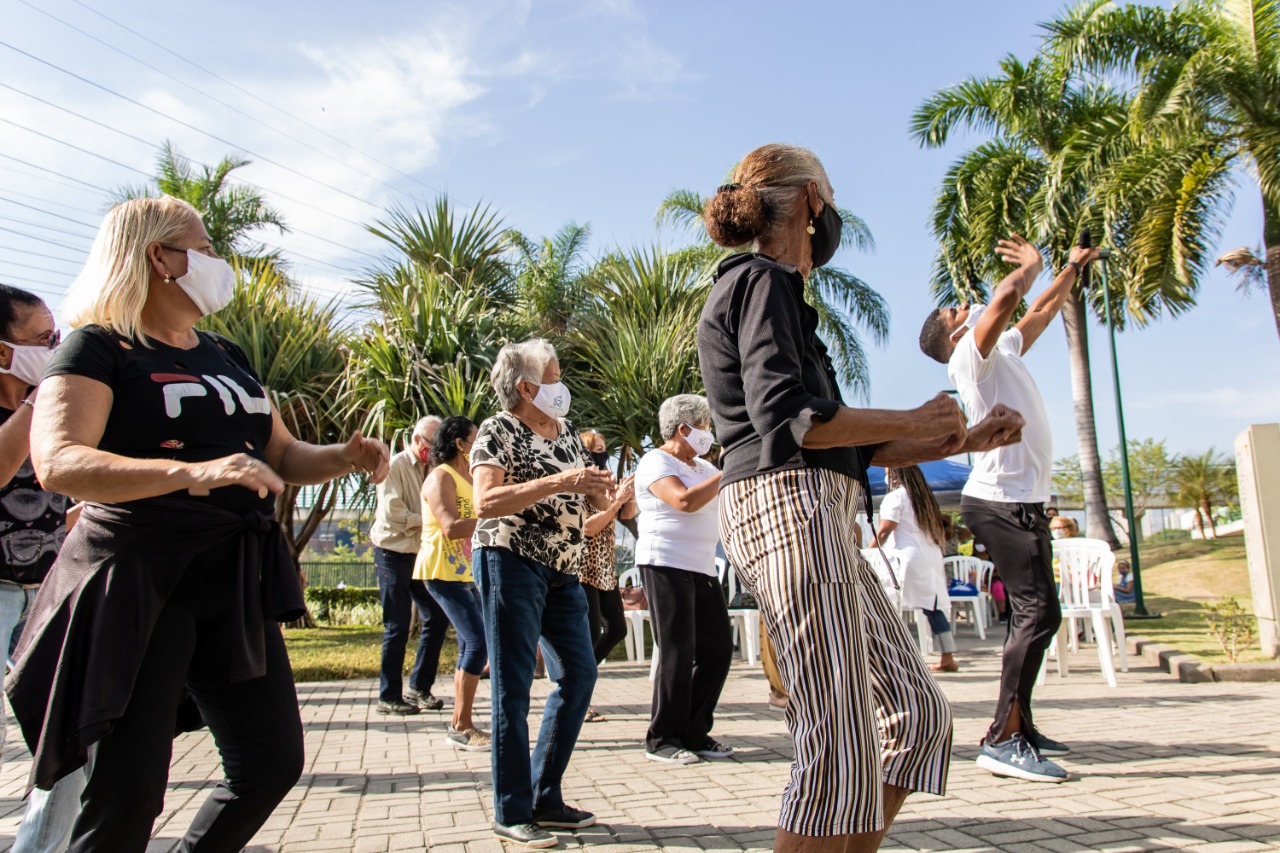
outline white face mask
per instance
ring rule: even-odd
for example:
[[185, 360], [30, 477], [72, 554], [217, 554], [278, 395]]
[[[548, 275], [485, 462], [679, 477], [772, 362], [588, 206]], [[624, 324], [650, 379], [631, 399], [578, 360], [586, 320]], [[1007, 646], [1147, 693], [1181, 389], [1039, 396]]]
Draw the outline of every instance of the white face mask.
[[698, 429], [686, 424], [690, 432], [685, 438], [694, 451], [696, 455], [700, 457], [705, 455], [711, 449], [714, 442], [714, 435], [709, 431]]
[[32, 386], [37, 386], [43, 377], [44, 372], [55, 351], [47, 346], [35, 346], [19, 345], [3, 342], [12, 349], [13, 353], [10, 368], [0, 368], [0, 373], [13, 375]]
[[974, 304], [970, 306], [970, 310], [964, 324], [965, 328], [971, 330], [976, 326], [980, 318], [987, 309], [988, 306], [984, 304]]
[[561, 381], [550, 384], [542, 384], [532, 401], [535, 406], [550, 417], [560, 418], [566, 417], [570, 409], [571, 395], [567, 387]]
[[1051, 529], [1051, 537], [1054, 539], [1062, 539], [1067, 538], [1067, 531], [1064, 529], [1058, 528], [1060, 529]]
[[188, 273], [174, 280], [205, 316], [213, 314], [225, 307], [232, 299], [236, 279], [234, 271], [228, 262], [222, 259], [209, 257], [201, 252], [188, 249], [187, 253], [188, 261]]

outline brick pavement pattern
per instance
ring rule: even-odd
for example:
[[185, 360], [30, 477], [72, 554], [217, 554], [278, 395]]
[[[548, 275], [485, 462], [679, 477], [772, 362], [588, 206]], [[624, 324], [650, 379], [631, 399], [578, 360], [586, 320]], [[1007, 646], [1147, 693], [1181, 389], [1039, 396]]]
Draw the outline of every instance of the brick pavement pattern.
[[[956, 710], [956, 747], [947, 796], [912, 796], [883, 847], [887, 851], [1098, 851], [1183, 850], [1228, 853], [1280, 849], [1280, 684], [1181, 684], [1154, 668], [1135, 665], [1114, 691], [1103, 683], [1091, 648], [1074, 657], [1066, 680], [1052, 672], [1037, 694], [1037, 722], [1047, 734], [1072, 744], [1074, 753], [1062, 760], [1074, 777], [1060, 786], [999, 779], [975, 768], [978, 740], [988, 724], [996, 690], [999, 644], [961, 639], [962, 672], [939, 677]], [[302, 780], [247, 849], [256, 852], [432, 850], [436, 853], [497, 853], [503, 845], [491, 836], [489, 755], [457, 752], [444, 745], [445, 712], [400, 719], [375, 715], [375, 681], [300, 684], [308, 760]], [[561, 846], [627, 851], [768, 850], [791, 751], [783, 719], [765, 705], [766, 684], [758, 668], [737, 662], [721, 703], [715, 734], [738, 749], [734, 759], [673, 768], [646, 761], [641, 745], [649, 708], [648, 666], [612, 663], [603, 668], [595, 705], [609, 721], [585, 726], [566, 781], [568, 802], [598, 813], [600, 824], [575, 834], [563, 833]], [[148, 853], [170, 852], [218, 775], [217, 754], [207, 733], [193, 733], [176, 740], [169, 792]], [[8, 850], [16, 831], [30, 758], [11, 725], [4, 765], [0, 770], [0, 850]], [[482, 683], [478, 720], [488, 720], [488, 682]], [[535, 698], [547, 695], [548, 682], [535, 683]]]

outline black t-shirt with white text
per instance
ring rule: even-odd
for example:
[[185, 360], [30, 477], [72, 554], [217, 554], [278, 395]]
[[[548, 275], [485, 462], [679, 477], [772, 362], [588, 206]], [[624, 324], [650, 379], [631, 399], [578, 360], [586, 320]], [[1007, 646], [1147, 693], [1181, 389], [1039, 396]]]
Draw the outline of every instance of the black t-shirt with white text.
[[[69, 501], [65, 496], [44, 491], [37, 479], [29, 456], [8, 483], [0, 487], [0, 580], [21, 584], [40, 584], [52, 565], [66, 535], [66, 513]], [[15, 413], [11, 410], [0, 406], [0, 422], [6, 421]]]
[[[149, 346], [91, 324], [73, 331], [58, 348], [44, 376], [75, 375], [95, 380], [112, 388], [113, 402], [98, 449], [132, 458], [203, 462], [242, 452], [263, 462], [272, 427], [271, 403], [241, 348], [222, 336], [199, 330], [197, 347], [182, 350], [152, 339]], [[185, 489], [173, 494], [241, 513], [253, 510], [270, 513], [274, 496], [264, 499], [242, 486], [215, 488], [208, 497], [192, 497]]]

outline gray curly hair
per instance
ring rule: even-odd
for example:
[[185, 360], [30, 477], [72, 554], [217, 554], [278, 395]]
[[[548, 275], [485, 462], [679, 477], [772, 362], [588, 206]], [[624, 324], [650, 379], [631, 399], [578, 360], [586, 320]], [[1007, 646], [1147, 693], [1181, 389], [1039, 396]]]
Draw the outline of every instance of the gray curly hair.
[[659, 411], [659, 423], [661, 436], [664, 441], [670, 439], [675, 433], [681, 423], [691, 426], [710, 422], [711, 413], [708, 401], [704, 396], [689, 394], [681, 394], [666, 399], [662, 404]]

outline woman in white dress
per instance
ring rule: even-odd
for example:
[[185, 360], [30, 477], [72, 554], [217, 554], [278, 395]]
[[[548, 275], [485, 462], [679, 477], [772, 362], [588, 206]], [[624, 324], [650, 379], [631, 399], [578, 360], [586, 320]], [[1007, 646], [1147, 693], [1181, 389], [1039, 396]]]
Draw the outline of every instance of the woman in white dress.
[[941, 662], [930, 667], [934, 672], [955, 672], [960, 668], [953, 655], [957, 646], [946, 614], [950, 608], [942, 549], [946, 542], [941, 511], [919, 468], [912, 466], [886, 471], [889, 490], [881, 505], [877, 539], [883, 546], [898, 552], [903, 575], [901, 592], [903, 609], [920, 609], [925, 615], [941, 649]]

